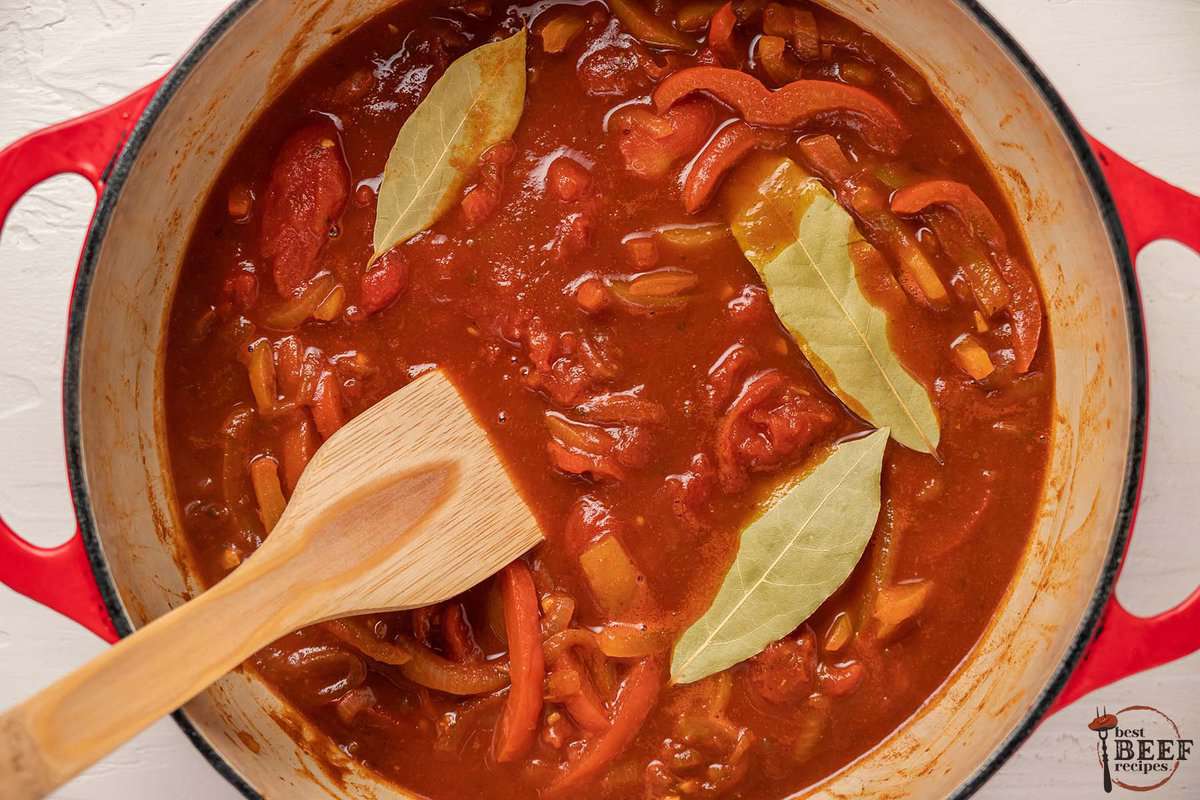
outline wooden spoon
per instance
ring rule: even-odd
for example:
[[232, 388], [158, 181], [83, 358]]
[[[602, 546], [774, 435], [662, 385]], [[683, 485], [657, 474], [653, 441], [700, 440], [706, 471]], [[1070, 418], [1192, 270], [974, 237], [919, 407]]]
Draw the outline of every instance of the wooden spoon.
[[318, 450], [300, 479], [285, 512], [263, 545], [232, 573], [202, 595], [145, 626], [86, 665], [0, 716], [0, 799], [35, 800], [55, 789], [165, 714], [175, 710], [263, 646], [305, 625], [343, 616], [425, 606], [456, 595], [488, 577], [541, 540], [541, 531], [493, 450], [487, 436], [445, 376], [435, 371], [398, 391], [349, 422]]

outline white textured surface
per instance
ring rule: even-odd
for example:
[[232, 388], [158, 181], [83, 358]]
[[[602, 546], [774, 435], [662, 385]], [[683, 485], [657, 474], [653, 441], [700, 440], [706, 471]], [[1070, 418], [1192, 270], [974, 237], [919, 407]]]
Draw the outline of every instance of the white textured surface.
[[[985, 4], [1031, 53], [1090, 131], [1136, 163], [1200, 194], [1200, 0], [985, 0]], [[93, 202], [90, 189], [81, 179], [68, 177], [50, 180], [24, 199], [9, 219], [0, 247], [0, 510], [7, 521], [39, 545], [57, 543], [72, 524], [64, 474], [58, 385], [71, 274]], [[115, 100], [165, 72], [224, 6], [223, 0], [0, 0], [0, 143]], [[1196, 538], [1200, 516], [1200, 428], [1194, 421], [1200, 402], [1200, 315], [1200, 262], [1178, 244], [1156, 244], [1139, 261], [1150, 336], [1153, 404], [1146, 488], [1137, 532], [1118, 594], [1136, 613], [1153, 613], [1176, 604], [1200, 581], [1200, 550]], [[977, 796], [989, 800], [1019, 796], [1081, 799], [1101, 796], [1092, 735], [1085, 727], [1095, 703], [1115, 708], [1134, 703], [1155, 705], [1174, 717], [1185, 735], [1200, 739], [1200, 654], [1096, 692], [1048, 721]], [[161, 722], [58, 793], [59, 800], [231, 800], [238, 795], [198, 756], [172, 722]], [[102, 643], [69, 622], [0, 586], [0, 708], [7, 707], [100, 651]], [[1174, 780], [1152, 797], [1177, 798], [1200, 796], [1199, 758], [1184, 764]]]

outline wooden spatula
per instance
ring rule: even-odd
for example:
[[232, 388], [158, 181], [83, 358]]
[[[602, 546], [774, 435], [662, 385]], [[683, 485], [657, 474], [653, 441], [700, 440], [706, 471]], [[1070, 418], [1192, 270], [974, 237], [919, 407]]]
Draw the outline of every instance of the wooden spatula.
[[304, 625], [342, 616], [425, 606], [462, 592], [495, 572], [540, 541], [541, 532], [481, 428], [446, 377], [435, 371], [398, 391], [351, 421], [319, 449], [303, 474], [284, 513], [261, 548], [215, 587], [134, 633], [91, 662], [0, 717], [0, 799], [29, 800], [43, 797], [163, 715], [175, 710], [264, 645]]

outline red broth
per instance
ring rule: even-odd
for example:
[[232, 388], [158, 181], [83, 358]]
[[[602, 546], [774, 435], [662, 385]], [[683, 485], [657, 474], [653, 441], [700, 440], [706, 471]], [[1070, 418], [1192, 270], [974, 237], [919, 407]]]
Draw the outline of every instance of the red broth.
[[[191, 241], [171, 315], [165, 374], [167, 430], [186, 540], [204, 582], [215, 583], [257, 548], [307, 457], [338, 425], [436, 365], [451, 374], [488, 430], [547, 533], [547, 543], [474, 591], [436, 607], [308, 628], [269, 646], [252, 660], [262, 675], [354, 758], [408, 789], [432, 798], [780, 798], [822, 779], [876, 745], [915, 711], [967, 654], [992, 616], [1025, 548], [1041, 493], [1048, 450], [1053, 365], [1045, 335], [1025, 366], [1014, 322], [1041, 318], [1035, 290], [984, 319], [961, 257], [968, 224], [946, 211], [899, 217], [949, 291], [944, 309], [926, 309], [891, 251], [859, 267], [862, 286], [888, 313], [892, 346], [933, 399], [942, 430], [938, 459], [890, 442], [885, 456], [882, 513], [866, 554], [849, 580], [800, 628], [756, 657], [693, 685], [668, 685], [669, 650], [674, 638], [706, 609], [737, 551], [739, 533], [782, 479], [817, 462], [833, 443], [871, 429], [824, 386], [773, 312], [756, 272], [723, 227], [702, 246], [681, 247], [655, 231], [727, 222], [726, 196], [687, 214], [681, 176], [719, 123], [739, 115], [708, 98], [682, 153], [656, 139], [623, 149], [621, 136], [639, 124], [613, 109], [643, 102], [668, 72], [725, 59], [773, 86], [796, 77], [859, 87], [892, 109], [912, 135], [891, 155], [874, 150], [860, 121], [836, 114], [758, 136], [819, 176], [853, 209], [872, 193], [885, 210], [890, 192], [937, 178], [968, 186], [996, 219], [1007, 249], [989, 257], [1017, 270], [1030, 263], [1006, 199], [966, 134], [907, 64], [866, 33], [815, 5], [743, 2], [719, 12], [711, 46], [704, 45], [713, 3], [638, 5], [664, 25], [698, 27], [695, 49], [670, 55], [640, 41], [600, 2], [506, 7], [485, 1], [446, 6], [415, 0], [382, 14], [320, 58], [261, 116], [217, 179]], [[514, 32], [529, 24], [527, 100], [511, 144], [492, 151], [473, 172], [461, 202], [367, 274], [379, 177], [400, 127], [448, 64], [472, 48]], [[561, 648], [616, 620], [652, 631], [632, 642], [638, 658], [606, 657], [590, 647]], [[734, 397], [765, 375], [774, 383], [740, 428], [721, 425]], [[995, 372], [974, 380], [952, 346], [970, 332]], [[841, 177], [813, 145], [824, 134], [854, 175]], [[599, 584], [585, 566], [587, 552], [607, 560]], [[321, 291], [321, 308], [296, 310], [304, 291]], [[667, 160], [661, 175], [636, 175], [645, 160]], [[899, 625], [883, 636], [876, 613], [883, 606]], [[732, 18], [737, 26], [727, 41], [718, 27]], [[876, 244], [889, 234], [861, 223]]]

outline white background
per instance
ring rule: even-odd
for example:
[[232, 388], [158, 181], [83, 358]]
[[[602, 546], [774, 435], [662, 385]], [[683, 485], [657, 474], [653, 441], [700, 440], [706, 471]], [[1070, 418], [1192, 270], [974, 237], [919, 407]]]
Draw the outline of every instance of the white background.
[[[1047, 72], [1089, 131], [1138, 164], [1200, 194], [1200, 0], [983, 0]], [[4, 228], [0, 256], [0, 514], [38, 545], [58, 543], [73, 525], [64, 477], [59, 392], [65, 315], [74, 265], [93, 203], [90, 189], [81, 178], [51, 179], [24, 199]], [[165, 72], [226, 4], [221, 0], [0, 0], [0, 146], [27, 132], [114, 101]], [[1200, 406], [1200, 261], [1182, 246], [1164, 242], [1150, 247], [1139, 261], [1150, 332], [1153, 398], [1147, 482], [1138, 528], [1118, 592], [1130, 609], [1146, 615], [1173, 606], [1200, 582], [1200, 430], [1195, 413]], [[1095, 705], [1149, 704], [1166, 710], [1190, 737], [1200, 739], [1200, 654], [1096, 692], [1047, 721], [978, 796], [990, 800], [1017, 796], [1076, 800], [1101, 796], [1093, 736], [1085, 727]], [[60, 800], [232, 800], [238, 796], [197, 754], [171, 722], [162, 721], [58, 793]], [[88, 632], [0, 586], [0, 708], [9, 706], [100, 651], [103, 645]], [[1154, 798], [1200, 797], [1199, 752]]]

